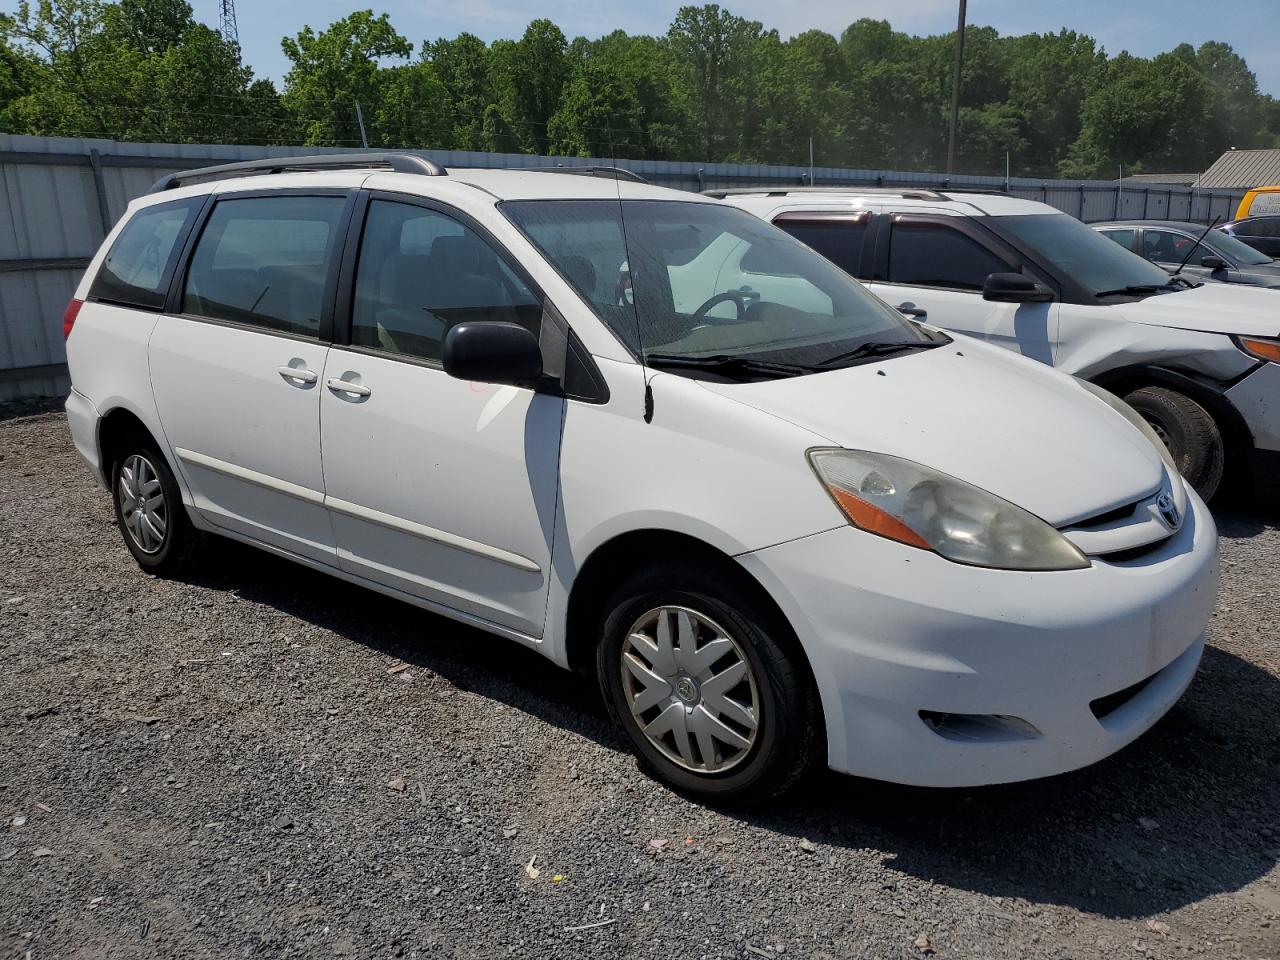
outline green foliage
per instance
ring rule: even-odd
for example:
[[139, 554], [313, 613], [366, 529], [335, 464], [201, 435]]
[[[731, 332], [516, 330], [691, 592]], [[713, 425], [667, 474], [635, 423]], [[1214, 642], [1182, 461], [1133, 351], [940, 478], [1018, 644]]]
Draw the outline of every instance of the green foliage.
[[[320, 30], [307, 26], [281, 42], [291, 64], [281, 94], [242, 63], [239, 49], [194, 19], [188, 0], [21, 0], [12, 14], [0, 14], [0, 129], [14, 132], [140, 140], [359, 145], [358, 103], [370, 146], [540, 153], [598, 157], [806, 163], [872, 168], [941, 169], [947, 149], [955, 36], [908, 36], [882, 20], [858, 19], [838, 37], [813, 29], [789, 39], [714, 4], [681, 7], [664, 36], [632, 36], [622, 32], [571, 40], [549, 19], [533, 20], [518, 38], [487, 43], [468, 33], [414, 45], [382, 14], [358, 10]], [[1148, 60], [1123, 53], [1109, 59], [1092, 38], [1071, 31], [1003, 37], [991, 27], [966, 28], [956, 167], [966, 173], [1003, 173], [1007, 160], [1014, 175], [1113, 177], [1119, 172], [1201, 170], [1227, 147], [1280, 146], [1280, 102], [1260, 93], [1246, 62], [1224, 43], [1185, 44]]]

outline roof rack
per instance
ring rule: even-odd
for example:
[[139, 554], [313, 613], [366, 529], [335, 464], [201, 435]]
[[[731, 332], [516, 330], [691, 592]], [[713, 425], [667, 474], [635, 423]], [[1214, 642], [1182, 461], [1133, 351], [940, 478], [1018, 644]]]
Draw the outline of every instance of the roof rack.
[[515, 168], [523, 172], [545, 172], [571, 174], [589, 176], [610, 177], [616, 179], [622, 179], [645, 184], [650, 183], [647, 179], [633, 171], [621, 167], [602, 165], [557, 165], [549, 167]]
[[156, 182], [149, 192], [155, 193], [178, 187], [197, 180], [215, 180], [235, 177], [298, 171], [356, 169], [372, 167], [389, 167], [392, 171], [430, 176], [445, 176], [446, 172], [444, 168], [419, 155], [407, 153], [368, 152], [266, 158], [197, 168], [167, 175]]
[[741, 188], [711, 189], [702, 191], [703, 195], [715, 198], [722, 198], [732, 195], [746, 195], [761, 194], [769, 196], [784, 196], [797, 193], [828, 193], [859, 195], [883, 195], [896, 196], [906, 199], [923, 199], [939, 201], [946, 201], [950, 199], [942, 193], [928, 188], [903, 188], [868, 186], [812, 186], [780, 187], [762, 186]]

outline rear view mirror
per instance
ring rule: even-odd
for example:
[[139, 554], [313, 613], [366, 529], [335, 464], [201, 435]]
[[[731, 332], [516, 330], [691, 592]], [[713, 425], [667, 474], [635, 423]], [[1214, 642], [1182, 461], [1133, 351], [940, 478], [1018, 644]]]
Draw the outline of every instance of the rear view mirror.
[[1220, 269], [1226, 267], [1226, 263], [1221, 257], [1214, 255], [1207, 255], [1201, 258], [1200, 264], [1204, 267], [1214, 269]]
[[1047, 302], [1053, 300], [1053, 294], [1035, 281], [1019, 273], [991, 273], [986, 279], [983, 286], [983, 298], [988, 301], [1014, 303]]
[[443, 342], [442, 361], [445, 372], [453, 377], [464, 380], [505, 385], [526, 384], [541, 377], [543, 370], [541, 351], [536, 337], [526, 328], [513, 322], [462, 322], [450, 329]]

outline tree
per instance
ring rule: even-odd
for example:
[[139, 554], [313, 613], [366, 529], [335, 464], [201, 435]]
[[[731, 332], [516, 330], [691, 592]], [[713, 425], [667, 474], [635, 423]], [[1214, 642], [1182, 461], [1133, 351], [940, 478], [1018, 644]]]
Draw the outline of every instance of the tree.
[[753, 48], [762, 31], [762, 25], [728, 13], [715, 4], [681, 7], [668, 32], [668, 40], [689, 88], [696, 141], [705, 160], [735, 158], [743, 146], [743, 120], [751, 105]]
[[482, 150], [485, 111], [493, 101], [490, 79], [490, 51], [479, 38], [469, 33], [463, 33], [451, 40], [442, 38], [433, 43], [424, 43], [422, 59], [431, 64], [443, 88], [450, 126], [447, 141], [451, 148], [465, 150]]
[[282, 49], [293, 64], [286, 77], [282, 102], [295, 119], [303, 142], [308, 145], [360, 145], [360, 136], [355, 104], [361, 104], [372, 142], [381, 142], [375, 119], [382, 109], [382, 79], [378, 61], [387, 58], [407, 59], [412, 53], [412, 45], [392, 27], [386, 14], [375, 17], [371, 10], [353, 12], [317, 34], [308, 25], [294, 37], [282, 39]]

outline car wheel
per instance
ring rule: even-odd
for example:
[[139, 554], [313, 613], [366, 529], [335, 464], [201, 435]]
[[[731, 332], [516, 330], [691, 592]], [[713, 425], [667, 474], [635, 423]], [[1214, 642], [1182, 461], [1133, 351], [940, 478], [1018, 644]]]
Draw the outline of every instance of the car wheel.
[[190, 566], [204, 541], [201, 533], [191, 524], [174, 477], [165, 460], [150, 442], [139, 439], [124, 443], [111, 469], [111, 489], [117, 523], [126, 545], [141, 568], [156, 575], [170, 575]]
[[1201, 405], [1185, 395], [1170, 389], [1152, 386], [1136, 390], [1126, 396], [1126, 401], [1146, 420], [1165, 443], [1184, 477], [1207, 502], [1212, 498], [1221, 484], [1225, 465], [1225, 446], [1220, 429], [1209, 412]]
[[693, 567], [643, 573], [626, 582], [607, 605], [597, 660], [598, 679], [611, 715], [627, 732], [645, 768], [679, 790], [706, 800], [751, 804], [771, 800], [792, 787], [819, 758], [823, 738], [818, 698], [808, 666], [782, 627], [755, 605], [739, 583]]

